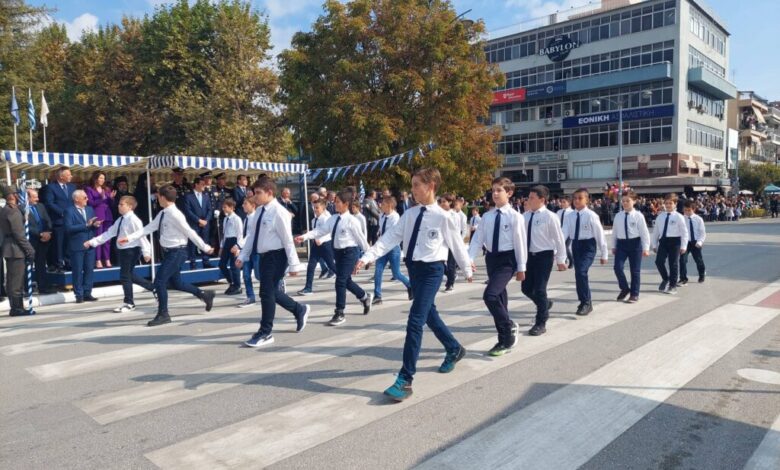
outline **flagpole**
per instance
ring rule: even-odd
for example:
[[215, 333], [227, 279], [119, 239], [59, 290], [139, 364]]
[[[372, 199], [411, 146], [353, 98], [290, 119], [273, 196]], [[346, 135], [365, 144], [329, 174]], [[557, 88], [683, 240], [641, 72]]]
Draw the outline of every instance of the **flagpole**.
[[[33, 136], [32, 123], [31, 123], [29, 131], [30, 143], [30, 151], [32, 154], [33, 150]], [[31, 92], [31, 91], [28, 87], [28, 103], [32, 103]], [[28, 117], [30, 112], [28, 107]]]
[[45, 154], [47, 151], [47, 142], [46, 129], [48, 125], [48, 117], [47, 119], [48, 111], [48, 107], [46, 104], [44, 92], [42, 89], [41, 93], [42, 97], [41, 114], [41, 124], [43, 128], [43, 150]]
[[[18, 151], [17, 129], [18, 124], [16, 122], [16, 118], [14, 121], [14, 145], [15, 151]], [[15, 86], [12, 86], [12, 95], [15, 102]], [[10, 184], [10, 175], [9, 178], [8, 184]], [[18, 105], [17, 103], [17, 107], [18, 109]], [[18, 110], [17, 108], [17, 112], [18, 114]]]

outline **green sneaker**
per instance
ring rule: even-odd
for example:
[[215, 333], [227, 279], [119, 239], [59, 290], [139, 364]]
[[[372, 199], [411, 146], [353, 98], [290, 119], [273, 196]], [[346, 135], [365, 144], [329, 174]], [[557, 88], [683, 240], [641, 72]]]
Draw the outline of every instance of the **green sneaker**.
[[496, 357], [501, 356], [510, 352], [511, 352], [512, 348], [507, 346], [500, 342], [498, 342], [488, 353], [489, 356]]
[[385, 390], [384, 394], [389, 397], [395, 401], [400, 402], [410, 397], [413, 393], [411, 383], [402, 377], [398, 376], [394, 384], [390, 387]]
[[455, 364], [459, 361], [465, 356], [466, 352], [464, 347], [460, 346], [458, 350], [452, 351], [448, 351], [442, 364], [438, 370], [441, 373], [448, 373], [455, 369]]

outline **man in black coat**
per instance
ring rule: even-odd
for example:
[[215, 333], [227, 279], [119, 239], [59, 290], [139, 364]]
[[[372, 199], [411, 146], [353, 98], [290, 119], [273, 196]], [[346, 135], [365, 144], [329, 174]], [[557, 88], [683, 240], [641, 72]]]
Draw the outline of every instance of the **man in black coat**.
[[47, 284], [46, 273], [46, 261], [52, 237], [52, 222], [44, 205], [39, 202], [39, 197], [38, 192], [34, 189], [28, 189], [28, 203], [30, 207], [29, 220], [29, 230], [30, 242], [35, 251], [35, 259], [34, 263], [35, 277], [39, 294], [47, 294], [56, 292]]
[[32, 311], [27, 311], [24, 306], [25, 283], [26, 273], [26, 264], [33, 261], [35, 254], [33, 247], [26, 238], [23, 215], [18, 206], [19, 197], [12, 188], [3, 186], [0, 191], [6, 200], [6, 205], [0, 211], [0, 231], [3, 235], [2, 255], [5, 259], [7, 269], [6, 278], [6, 289], [9, 298], [10, 310], [9, 315], [14, 316], [30, 315]]

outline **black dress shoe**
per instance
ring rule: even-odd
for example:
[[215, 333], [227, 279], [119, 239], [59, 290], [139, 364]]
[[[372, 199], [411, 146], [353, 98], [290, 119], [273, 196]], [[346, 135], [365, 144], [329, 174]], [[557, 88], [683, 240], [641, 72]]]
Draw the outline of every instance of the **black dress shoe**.
[[705, 282], [705, 275], [700, 275], [698, 279], [698, 282], [701, 283]]
[[534, 336], [539, 336], [545, 333], [547, 331], [546, 330], [545, 326], [541, 325], [534, 325], [529, 331], [529, 335]]
[[84, 303], [84, 299], [82, 298], [78, 298], [77, 296], [76, 301], [76, 303], [79, 304]]
[[576, 312], [576, 315], [581, 316], [585, 316], [592, 312], [593, 311], [592, 304], [588, 303], [582, 303], [578, 308]]
[[205, 309], [208, 312], [212, 310], [214, 297], [215, 297], [215, 292], [212, 290], [205, 290], [207, 291], [203, 291], [201, 299], [203, 300], [206, 306]]
[[162, 315], [163, 314], [157, 314], [154, 319], [149, 321], [146, 326], [152, 327], [172, 322], [170, 316], [166, 314]]
[[553, 301], [548, 299], [547, 303], [547, 307], [548, 313], [551, 310], [554, 303]]
[[414, 296], [413, 291], [411, 287], [409, 287], [408, 289], [407, 287], [408, 299], [408, 300], [412, 301], [414, 300]]
[[91, 295], [89, 295], [84, 297], [84, 300], [90, 302], [94, 302], [98, 301], [98, 299]]
[[622, 290], [621, 291], [617, 298], [617, 301], [622, 301], [628, 297], [630, 293], [630, 290], [626, 290]]

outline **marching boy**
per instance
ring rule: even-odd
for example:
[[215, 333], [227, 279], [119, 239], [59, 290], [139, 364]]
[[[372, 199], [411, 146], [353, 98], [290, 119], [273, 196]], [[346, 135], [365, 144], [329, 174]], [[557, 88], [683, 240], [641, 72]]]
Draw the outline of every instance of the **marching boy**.
[[[659, 291], [673, 295], [677, 293], [678, 272], [680, 256], [685, 253], [687, 249], [689, 236], [683, 215], [676, 211], [677, 201], [677, 194], [671, 193], [666, 196], [663, 204], [665, 211], [658, 214], [652, 235], [651, 244], [653, 251], [657, 253], [655, 264], [663, 280], [659, 286]], [[667, 258], [669, 267], [667, 272], [666, 264]]]
[[[621, 201], [623, 210], [615, 216], [611, 237], [613, 246], [612, 252], [615, 257], [614, 264], [614, 271], [617, 278], [620, 290], [617, 300], [622, 301], [628, 297], [627, 303], [635, 303], [639, 300], [641, 267], [642, 258], [649, 256], [650, 238], [644, 215], [634, 208], [636, 200], [636, 195], [632, 190], [623, 194]], [[631, 276], [630, 288], [624, 273], [624, 266], [628, 258]]]
[[240, 217], [235, 213], [236, 203], [232, 198], [227, 198], [222, 205], [222, 210], [224, 215], [223, 226], [223, 240], [220, 255], [219, 267], [222, 274], [228, 282], [229, 286], [224, 295], [234, 295], [242, 293], [241, 284], [241, 271], [236, 267], [235, 263], [236, 257], [234, 248], [238, 245], [243, 236], [244, 230], [243, 223]]
[[[564, 196], [559, 199], [560, 209], [556, 214], [558, 216], [562, 230], [566, 221], [566, 217], [568, 217], [575, 212], [570, 206], [570, 199], [566, 196]], [[566, 242], [567, 260], [568, 268], [572, 268], [573, 264], [573, 255], [571, 249], [571, 239], [566, 238]]]
[[157, 231], [162, 249], [163, 257], [161, 264], [157, 271], [153, 286], [158, 298], [158, 311], [156, 316], [146, 324], [151, 327], [171, 322], [168, 307], [168, 294], [167, 290], [169, 285], [174, 289], [190, 293], [204, 302], [207, 313], [212, 309], [215, 293], [211, 290], [202, 290], [193, 285], [182, 281], [180, 273], [180, 267], [188, 258], [187, 240], [191, 241], [205, 254], [211, 254], [214, 250], [200, 238], [188, 224], [183, 213], [176, 207], [177, 191], [172, 185], [166, 185], [158, 190], [158, 202], [162, 209], [148, 225], [125, 236], [118, 239], [118, 245], [123, 246]]
[[601, 252], [600, 264], [607, 264], [608, 256], [608, 248], [603, 228], [598, 215], [587, 207], [591, 197], [586, 189], [579, 189], [573, 193], [572, 198], [575, 210], [565, 222], [563, 229], [564, 237], [571, 240], [572, 253], [578, 299], [580, 303], [576, 311], [577, 316], [585, 316], [592, 312], [591, 291], [589, 285], [588, 272], [595, 258], [597, 247]]
[[398, 223], [381, 237], [363, 256], [355, 266], [355, 273], [369, 263], [384, 255], [402, 242], [406, 250], [405, 261], [409, 274], [414, 298], [410, 310], [403, 353], [403, 364], [394, 384], [383, 392], [396, 401], [402, 401], [412, 396], [412, 383], [421, 346], [423, 327], [426, 323], [445, 347], [446, 353], [444, 361], [438, 369], [440, 373], [448, 373], [455, 369], [455, 364], [465, 356], [466, 350], [454, 337], [439, 315], [434, 303], [436, 294], [441, 285], [448, 253], [450, 249], [463, 268], [468, 281], [472, 282], [472, 270], [470, 260], [455, 220], [450, 213], [436, 204], [436, 191], [441, 185], [441, 174], [436, 168], [417, 169], [412, 178], [412, 192], [417, 205], [406, 210]]
[[511, 351], [517, 342], [519, 326], [509, 317], [507, 286], [513, 276], [518, 281], [524, 281], [527, 257], [525, 222], [522, 215], [510, 207], [509, 200], [515, 189], [514, 184], [507, 177], [499, 177], [492, 181], [492, 197], [496, 207], [483, 215], [482, 221], [478, 226], [469, 249], [470, 259], [474, 259], [483, 246], [487, 248], [485, 258], [488, 278], [488, 282], [483, 295], [483, 299], [494, 320], [498, 336], [498, 343], [487, 353], [491, 356], [500, 356]]
[[[409, 279], [400, 271], [401, 250], [399, 245], [390, 250], [390, 252], [376, 260], [374, 278], [374, 295], [373, 304], [382, 304], [382, 277], [385, 266], [390, 263], [391, 271], [394, 279], [398, 280], [406, 287], [409, 300], [413, 300], [413, 295]], [[394, 197], [390, 196], [383, 199], [381, 205], [382, 214], [379, 221], [379, 234], [380, 236], [393, 228], [401, 218], [395, 210], [397, 204]]]
[[[316, 239], [311, 246], [307, 268], [306, 280], [304, 288], [296, 293], [303, 296], [311, 295], [315, 271], [318, 264], [323, 263], [327, 266], [327, 270], [323, 270], [323, 274], [328, 271], [335, 273], [336, 269], [334, 258], [333, 245], [330, 233], [326, 233], [322, 238]], [[312, 228], [315, 229], [325, 224], [331, 215], [326, 209], [327, 201], [323, 199], [319, 199], [313, 203], [314, 218], [312, 220]]]
[[315, 229], [295, 238], [297, 243], [312, 239], [318, 239], [327, 234], [331, 235], [335, 254], [336, 270], [336, 306], [334, 314], [328, 325], [337, 326], [345, 322], [344, 310], [346, 305], [346, 291], [349, 290], [362, 303], [364, 316], [370, 312], [372, 303], [372, 294], [366, 292], [352, 280], [352, 271], [359, 258], [359, 250], [365, 251], [369, 249], [366, 236], [357, 217], [349, 212], [354, 198], [354, 191], [350, 189], [343, 189], [337, 195], [335, 201], [336, 214]]
[[703, 244], [706, 238], [706, 231], [703, 219], [695, 213], [698, 204], [692, 200], [688, 200], [685, 204], [684, 209], [685, 217], [689, 235], [689, 239], [686, 252], [681, 256], [680, 265], [680, 285], [687, 285], [688, 281], [687, 272], [687, 262], [689, 253], [692, 256], [697, 268], [698, 274], [698, 282], [703, 283], [705, 279], [705, 267], [702, 255], [702, 250]]
[[[120, 280], [124, 295], [123, 304], [112, 311], [119, 313], [135, 310], [133, 291], [133, 283], [137, 284], [147, 290], [152, 291], [154, 287], [150, 281], [136, 274], [134, 269], [142, 255], [146, 262], [150, 262], [151, 248], [148, 239], [143, 237], [130, 243], [123, 245], [117, 242], [120, 267]], [[138, 203], [134, 196], [121, 196], [118, 206], [120, 216], [107, 231], [96, 237], [83, 243], [85, 248], [98, 246], [115, 237], [119, 240], [143, 228], [143, 223], [133, 212]]]

